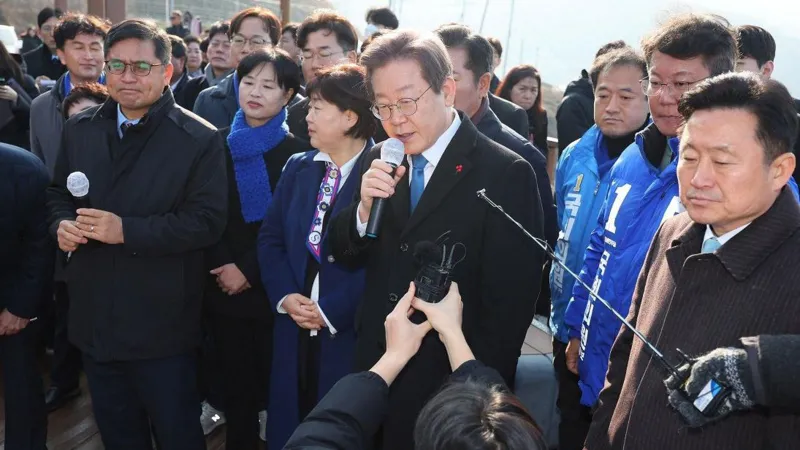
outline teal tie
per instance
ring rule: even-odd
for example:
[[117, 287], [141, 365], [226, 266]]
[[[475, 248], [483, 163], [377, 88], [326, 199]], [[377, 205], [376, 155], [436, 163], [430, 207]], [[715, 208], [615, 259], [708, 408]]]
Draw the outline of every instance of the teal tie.
[[701, 252], [704, 253], [713, 253], [722, 246], [716, 237], [711, 237], [703, 242]]
[[420, 154], [411, 156], [413, 166], [412, 177], [410, 189], [411, 213], [412, 211], [412, 214], [420, 199], [425, 186], [424, 181], [424, 170], [428, 162], [426, 158]]

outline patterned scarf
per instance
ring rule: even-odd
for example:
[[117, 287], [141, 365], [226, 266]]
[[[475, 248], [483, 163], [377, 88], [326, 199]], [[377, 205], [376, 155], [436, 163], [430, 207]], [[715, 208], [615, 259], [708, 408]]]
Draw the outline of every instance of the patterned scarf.
[[285, 107], [280, 113], [261, 126], [254, 129], [247, 124], [243, 111], [239, 109], [235, 115], [227, 141], [233, 161], [233, 165], [243, 216], [247, 223], [259, 222], [263, 219], [272, 196], [268, 172], [263, 156], [282, 142], [287, 135], [289, 130], [286, 122], [287, 112]]

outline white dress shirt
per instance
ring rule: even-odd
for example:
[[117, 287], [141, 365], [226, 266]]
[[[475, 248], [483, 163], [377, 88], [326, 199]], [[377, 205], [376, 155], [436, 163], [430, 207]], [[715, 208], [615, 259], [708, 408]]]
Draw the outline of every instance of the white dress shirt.
[[[428, 161], [424, 169], [424, 186], [426, 187], [432, 177], [435, 170], [444, 153], [460, 127], [462, 122], [458, 114], [453, 110], [454, 119], [452, 123], [430, 148], [422, 152], [422, 156]], [[364, 237], [366, 234], [367, 223], [361, 221], [359, 214], [356, 212], [357, 230], [360, 237]], [[408, 183], [411, 184], [413, 173], [413, 161], [410, 155], [406, 155], [409, 165], [408, 176]]]
[[731, 239], [738, 234], [748, 226], [751, 224], [749, 223], [728, 232], [720, 236], [716, 236], [716, 235], [713, 231], [711, 226], [707, 225], [703, 241], [704, 242], [712, 238], [716, 238], [720, 245], [722, 246]]
[[[317, 273], [313, 282], [310, 297], [311, 300], [316, 303], [319, 311], [331, 335], [335, 335], [337, 331], [333, 324], [329, 320], [319, 305], [319, 286], [320, 282], [319, 273]], [[339, 168], [341, 178], [338, 185], [337, 194], [344, 185], [351, 172], [352, 172], [359, 157], [367, 147], [365, 143], [365, 147], [349, 161]], [[327, 153], [319, 152], [312, 160], [335, 164]], [[288, 296], [284, 296], [277, 305], [277, 312], [281, 314], [287, 314], [286, 310], [282, 308], [282, 304]], [[317, 336], [317, 331], [311, 329], [310, 336]], [[330, 210], [328, 214], [333, 213]]]
[[121, 110], [120, 106], [118, 103], [117, 131], [120, 138], [124, 137], [123, 136], [122, 127], [123, 124], [130, 123], [131, 125], [135, 125], [139, 123], [140, 119], [136, 119], [132, 120], [128, 119]]

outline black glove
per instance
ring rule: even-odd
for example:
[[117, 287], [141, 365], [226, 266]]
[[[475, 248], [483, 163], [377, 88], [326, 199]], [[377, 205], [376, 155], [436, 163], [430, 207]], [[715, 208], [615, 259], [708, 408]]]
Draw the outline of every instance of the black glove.
[[[665, 380], [670, 404], [675, 408], [690, 427], [701, 427], [707, 424], [721, 419], [735, 411], [746, 410], [750, 409], [754, 406], [755, 390], [753, 385], [752, 374], [746, 351], [742, 349], [732, 348], [719, 348], [678, 368], [680, 380], [673, 375]], [[690, 398], [695, 398], [712, 379], [729, 388], [731, 393], [716, 410], [703, 413], [694, 406]], [[682, 379], [688, 379], [682, 387]]]

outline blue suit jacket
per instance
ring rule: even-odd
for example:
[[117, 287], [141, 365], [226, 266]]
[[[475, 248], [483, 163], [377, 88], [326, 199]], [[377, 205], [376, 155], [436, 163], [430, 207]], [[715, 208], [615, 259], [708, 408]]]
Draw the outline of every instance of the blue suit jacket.
[[[325, 164], [313, 160], [318, 150], [293, 155], [287, 163], [263, 222], [258, 239], [258, 254], [262, 280], [271, 302], [273, 312], [284, 295], [304, 292], [309, 252], [306, 241], [313, 218], [320, 184], [325, 172]], [[339, 379], [352, 371], [355, 340], [354, 320], [355, 313], [364, 289], [364, 269], [355, 270], [339, 264], [332, 255], [327, 233], [323, 237], [319, 273], [320, 291], [319, 306], [338, 333], [331, 335], [329, 328], [323, 328], [319, 333], [321, 345], [318, 395], [321, 399]], [[297, 358], [299, 328], [288, 315], [276, 313], [273, 344], [273, 357], [268, 415], [267, 437], [271, 447], [282, 448], [298, 424]], [[329, 214], [334, 215], [351, 204], [359, 188], [359, 178], [354, 171], [341, 188]], [[368, 152], [364, 151], [356, 163], [355, 170], [360, 166], [360, 160]]]

